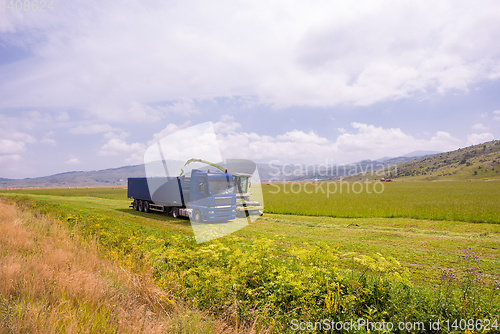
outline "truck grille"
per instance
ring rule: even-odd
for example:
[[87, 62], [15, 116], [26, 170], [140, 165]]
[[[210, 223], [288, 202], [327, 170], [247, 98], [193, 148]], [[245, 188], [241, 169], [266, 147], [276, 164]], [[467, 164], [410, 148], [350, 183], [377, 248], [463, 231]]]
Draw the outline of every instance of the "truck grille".
[[216, 197], [215, 200], [215, 205], [221, 205], [228, 204], [232, 204], [232, 197]]

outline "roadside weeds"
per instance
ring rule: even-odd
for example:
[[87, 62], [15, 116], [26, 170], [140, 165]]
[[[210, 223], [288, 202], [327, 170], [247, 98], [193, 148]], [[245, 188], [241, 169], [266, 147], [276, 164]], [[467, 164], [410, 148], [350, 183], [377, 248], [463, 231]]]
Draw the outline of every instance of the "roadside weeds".
[[[183, 304], [176, 296], [175, 290], [165, 291], [156, 286], [152, 280], [151, 269], [146, 266], [130, 270], [100, 257], [96, 240], [90, 242], [86, 241], [75, 231], [71, 231], [59, 221], [34, 213], [19, 210], [13, 205], [0, 201], [0, 283], [0, 333], [242, 333], [224, 322]], [[247, 329], [245, 333], [253, 333]]]

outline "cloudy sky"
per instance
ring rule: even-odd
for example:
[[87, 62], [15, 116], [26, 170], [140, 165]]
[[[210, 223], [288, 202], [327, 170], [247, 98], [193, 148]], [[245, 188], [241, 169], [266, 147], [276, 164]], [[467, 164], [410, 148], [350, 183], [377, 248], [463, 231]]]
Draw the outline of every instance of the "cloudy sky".
[[218, 1], [164, 0], [140, 1], [76, 0], [47, 2], [43, 12], [38, 8], [11, 9], [8, 0], [0, 3], [0, 177], [17, 178], [41, 176], [73, 170], [92, 170], [142, 163], [145, 150], [156, 140], [181, 129], [212, 120], [224, 158], [243, 157], [263, 162], [274, 160], [303, 163], [345, 163], [405, 154], [415, 150], [445, 151], [500, 138], [500, 2], [496, 1], [291, 1]]

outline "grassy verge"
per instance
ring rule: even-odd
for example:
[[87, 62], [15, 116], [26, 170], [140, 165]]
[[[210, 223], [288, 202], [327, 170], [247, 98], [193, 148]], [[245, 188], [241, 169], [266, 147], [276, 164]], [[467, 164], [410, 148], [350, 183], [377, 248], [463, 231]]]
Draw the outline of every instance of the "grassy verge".
[[95, 239], [81, 238], [78, 228], [68, 229], [67, 225], [39, 213], [21, 212], [15, 206], [0, 202], [0, 283], [0, 333], [163, 333], [167, 332], [184, 333], [236, 333], [223, 322], [215, 320], [201, 312], [185, 306], [177, 296], [175, 284], [169, 289], [160, 289], [153, 281], [151, 268], [143, 263], [136, 262], [134, 267], [124, 268], [111, 261], [103, 259], [98, 249], [98, 244]]
[[[144, 214], [128, 209], [128, 200], [83, 196], [23, 195], [9, 194], [11, 199], [35, 212], [50, 215], [71, 229], [76, 228], [87, 238], [98, 240], [102, 254], [124, 268], [136, 268], [146, 261], [153, 267], [151, 274], [153, 284], [168, 292], [174, 282], [181, 299], [196, 308], [206, 310], [238, 328], [265, 330], [280, 332], [292, 332], [292, 321], [315, 321], [326, 318], [338, 321], [365, 319], [372, 321], [422, 321], [426, 323], [430, 321], [479, 317], [493, 319], [500, 313], [500, 297], [497, 283], [499, 263], [497, 252], [499, 224], [475, 224], [445, 221], [427, 221], [396, 218], [388, 219], [342, 219], [338, 218], [271, 215], [227, 237], [199, 245], [194, 242], [189, 221], [176, 219], [159, 214]], [[433, 279], [424, 281], [415, 278], [412, 272], [424, 272]]]

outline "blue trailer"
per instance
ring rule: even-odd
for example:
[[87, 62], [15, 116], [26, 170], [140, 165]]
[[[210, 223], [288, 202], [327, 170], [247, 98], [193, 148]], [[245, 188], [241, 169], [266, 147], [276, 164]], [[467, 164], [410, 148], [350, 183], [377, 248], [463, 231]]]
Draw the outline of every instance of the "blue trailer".
[[128, 198], [133, 199], [132, 206], [134, 210], [145, 212], [156, 211], [171, 214], [174, 218], [183, 217], [188, 217], [199, 223], [236, 219], [236, 194], [233, 176], [226, 172], [212, 172], [193, 169], [190, 176], [139, 178], [128, 178]]

